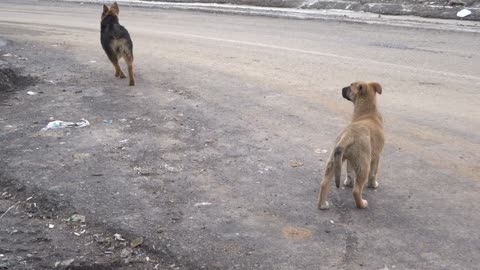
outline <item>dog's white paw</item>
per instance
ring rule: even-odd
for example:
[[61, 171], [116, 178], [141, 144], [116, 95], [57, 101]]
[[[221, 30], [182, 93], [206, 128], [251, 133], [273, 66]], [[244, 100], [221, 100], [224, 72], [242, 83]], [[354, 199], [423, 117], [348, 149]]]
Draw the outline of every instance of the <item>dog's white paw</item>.
[[319, 207], [320, 210], [324, 210], [329, 209], [329, 205], [328, 201], [323, 202], [325, 203], [321, 203], [320, 202]]
[[363, 199], [362, 198], [362, 203], [361, 205], [357, 205], [358, 208], [363, 209], [368, 207], [368, 201]]
[[373, 181], [375, 182], [369, 182], [368, 185], [369, 188], [373, 188], [374, 189], [378, 187], [379, 185], [377, 181]]

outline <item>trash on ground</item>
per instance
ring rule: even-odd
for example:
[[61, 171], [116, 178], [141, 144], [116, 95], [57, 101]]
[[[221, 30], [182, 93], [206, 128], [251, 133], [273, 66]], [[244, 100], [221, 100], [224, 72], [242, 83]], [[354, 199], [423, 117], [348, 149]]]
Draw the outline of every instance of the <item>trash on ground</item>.
[[317, 149], [316, 148], [315, 153], [319, 154], [323, 154], [328, 152], [328, 150], [324, 149]]
[[28, 58], [22, 57], [17, 58], [20, 60], [28, 60]]
[[28, 90], [27, 95], [31, 95], [32, 96], [37, 94], [37, 93], [33, 91], [29, 91]]
[[83, 215], [75, 214], [71, 216], [68, 220], [68, 221], [73, 222], [78, 222], [85, 223], [85, 216]]
[[120, 143], [126, 143], [130, 140], [128, 139], [123, 139], [125, 140], [121, 140]]
[[8, 57], [14, 56], [10, 53], [5, 53], [7, 54], [4, 54], [1, 56]]
[[457, 14], [457, 17], [461, 17], [461, 18], [471, 15], [472, 12], [470, 10], [466, 9], [464, 9], [460, 10]]
[[172, 172], [178, 172], [182, 171], [182, 168], [179, 168], [171, 166], [167, 164], [164, 165], [167, 171]]
[[139, 246], [143, 244], [144, 238], [142, 237], [138, 237], [131, 241], [130, 246], [132, 248], [138, 247]]
[[98, 61], [92, 60], [90, 61], [88, 62], [90, 63], [96, 63]]
[[54, 228], [54, 224], [48, 224], [48, 226], [51, 230], [52, 229]]
[[304, 165], [304, 163], [300, 161], [297, 161], [293, 160], [289, 162], [290, 166], [295, 168], [296, 167], [300, 167]]
[[79, 128], [89, 126], [90, 124], [88, 120], [82, 118], [80, 122], [67, 122], [59, 120], [56, 120], [48, 123], [48, 125], [44, 128], [42, 130], [56, 129], [60, 129], [70, 127], [74, 127]]
[[330, 220], [330, 223], [334, 224], [334, 221], [332, 220]]
[[125, 241], [125, 238], [124, 240], [120, 234], [114, 234], [115, 241], [116, 240], [121, 241]]
[[195, 203], [194, 205], [195, 207], [202, 206], [208, 206], [213, 204], [209, 202], [201, 202], [199, 203]]
[[103, 122], [106, 124], [110, 124], [114, 121], [112, 120], [104, 120]]
[[70, 260], [66, 260], [59, 262], [61, 261], [57, 261], [55, 264], [55, 268], [59, 266], [70, 266], [74, 261], [74, 259], [68, 259]]

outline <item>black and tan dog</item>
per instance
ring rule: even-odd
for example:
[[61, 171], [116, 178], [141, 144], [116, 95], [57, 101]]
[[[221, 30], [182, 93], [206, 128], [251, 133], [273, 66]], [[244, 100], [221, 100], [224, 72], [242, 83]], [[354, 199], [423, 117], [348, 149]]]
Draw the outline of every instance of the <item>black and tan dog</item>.
[[119, 24], [119, 18], [118, 20], [119, 10], [118, 4], [115, 2], [109, 7], [103, 4], [103, 12], [101, 16], [101, 43], [103, 48], [115, 69], [115, 77], [125, 78], [125, 75], [122, 71], [119, 65], [119, 59], [124, 58], [128, 66], [129, 82], [129, 86], [134, 86], [135, 82], [133, 70], [133, 45], [129, 34], [125, 27]]
[[343, 161], [347, 161], [347, 177], [344, 184], [348, 186], [353, 186], [353, 194], [357, 208], [367, 208], [368, 202], [362, 198], [362, 193], [365, 183], [372, 188], [376, 188], [378, 185], [376, 177], [379, 165], [380, 155], [384, 146], [383, 117], [377, 109], [376, 100], [376, 94], [382, 94], [382, 88], [378, 82], [356, 82], [342, 89], [342, 94], [344, 98], [353, 102], [354, 106], [354, 110], [352, 122], [341, 132], [336, 141], [336, 145], [328, 162], [323, 180], [321, 181], [318, 205], [318, 209], [329, 209], [327, 198], [330, 182], [334, 176], [337, 189], [340, 185], [341, 170]]

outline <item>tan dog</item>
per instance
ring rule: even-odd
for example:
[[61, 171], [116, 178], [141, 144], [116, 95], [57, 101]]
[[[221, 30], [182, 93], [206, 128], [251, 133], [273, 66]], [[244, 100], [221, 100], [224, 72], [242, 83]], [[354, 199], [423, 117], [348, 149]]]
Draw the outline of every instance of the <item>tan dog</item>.
[[368, 187], [375, 188], [378, 186], [376, 178], [379, 165], [380, 155], [384, 146], [383, 118], [377, 109], [376, 102], [376, 94], [382, 94], [382, 88], [378, 82], [354, 82], [349, 86], [342, 89], [342, 94], [344, 98], [353, 102], [354, 106], [354, 110], [352, 122], [345, 128], [337, 138], [334, 150], [327, 164], [325, 174], [320, 186], [320, 192], [318, 206], [319, 209], [329, 209], [327, 198], [331, 179], [335, 176], [335, 182], [338, 189], [340, 185], [341, 170], [343, 161], [347, 161], [347, 177], [344, 183], [347, 186], [353, 186], [353, 194], [357, 208], [367, 208], [368, 202], [362, 198], [362, 192], [365, 184], [368, 180]]

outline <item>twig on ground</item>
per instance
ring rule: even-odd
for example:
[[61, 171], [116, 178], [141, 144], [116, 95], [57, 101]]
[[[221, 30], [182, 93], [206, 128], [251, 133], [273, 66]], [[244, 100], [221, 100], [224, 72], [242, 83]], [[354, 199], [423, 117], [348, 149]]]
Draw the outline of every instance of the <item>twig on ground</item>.
[[20, 203], [20, 201], [11, 206], [1, 215], [0, 214], [0, 219], [5, 215], [13, 208], [18, 204]]

